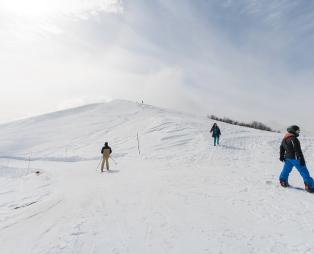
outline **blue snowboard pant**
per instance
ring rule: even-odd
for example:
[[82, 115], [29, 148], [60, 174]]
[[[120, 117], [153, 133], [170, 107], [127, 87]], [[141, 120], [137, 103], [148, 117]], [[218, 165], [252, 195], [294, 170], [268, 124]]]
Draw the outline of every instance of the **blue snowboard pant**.
[[219, 143], [219, 136], [214, 136], [214, 145], [220, 144]]
[[305, 184], [307, 184], [311, 187], [314, 187], [314, 183], [313, 179], [310, 175], [308, 170], [306, 166], [302, 166], [298, 160], [292, 159], [287, 159], [286, 158], [285, 163], [279, 178], [281, 180], [287, 181], [288, 183], [288, 178], [291, 171], [292, 171], [293, 167], [297, 167], [296, 168], [302, 177]]

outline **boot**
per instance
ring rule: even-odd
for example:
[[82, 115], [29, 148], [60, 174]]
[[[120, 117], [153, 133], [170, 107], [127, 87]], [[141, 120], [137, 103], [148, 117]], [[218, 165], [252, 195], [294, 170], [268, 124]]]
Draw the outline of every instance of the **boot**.
[[314, 188], [310, 186], [307, 184], [305, 184], [305, 189], [307, 192], [314, 193]]
[[284, 180], [280, 180], [280, 185], [285, 188], [288, 187], [289, 187], [289, 186], [288, 182]]

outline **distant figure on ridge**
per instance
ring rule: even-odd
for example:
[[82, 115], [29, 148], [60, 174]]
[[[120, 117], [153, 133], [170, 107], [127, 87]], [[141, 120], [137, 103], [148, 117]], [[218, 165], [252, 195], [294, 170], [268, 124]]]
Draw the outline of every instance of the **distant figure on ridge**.
[[106, 169], [109, 170], [109, 159], [111, 152], [112, 154], [112, 150], [111, 148], [108, 144], [108, 142], [105, 142], [104, 146], [102, 147], [101, 152], [103, 154], [103, 158], [101, 166], [101, 172], [103, 172], [104, 166], [105, 162], [106, 164]]
[[216, 123], [215, 122], [210, 131], [212, 134], [213, 139], [214, 137], [214, 146], [219, 145], [219, 140], [221, 133], [220, 129]]
[[298, 170], [303, 179], [305, 186], [305, 190], [309, 192], [314, 192], [314, 183], [313, 179], [310, 175], [305, 162], [301, 147], [300, 142], [297, 137], [299, 136], [300, 132], [300, 127], [294, 125], [287, 128], [287, 132], [284, 137], [281, 144], [280, 149], [280, 161], [284, 162], [284, 166], [280, 175], [279, 180], [282, 187], [289, 187], [288, 178], [290, 173], [294, 166]]

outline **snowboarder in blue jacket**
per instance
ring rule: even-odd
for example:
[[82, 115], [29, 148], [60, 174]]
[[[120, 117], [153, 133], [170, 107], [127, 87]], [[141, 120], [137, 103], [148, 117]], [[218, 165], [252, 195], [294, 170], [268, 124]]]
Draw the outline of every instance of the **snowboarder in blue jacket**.
[[288, 177], [294, 166], [298, 170], [303, 179], [305, 186], [305, 190], [309, 192], [314, 192], [314, 183], [313, 179], [310, 175], [308, 170], [306, 164], [302, 151], [301, 147], [300, 142], [297, 137], [298, 137], [300, 133], [300, 129], [298, 126], [294, 125], [287, 128], [287, 132], [284, 137], [281, 144], [280, 149], [280, 161], [284, 162], [284, 166], [280, 175], [279, 179], [281, 186], [285, 187], [289, 187], [288, 181]]
[[220, 129], [216, 123], [215, 122], [210, 131], [212, 134], [213, 139], [214, 137], [214, 146], [219, 145], [219, 140], [221, 133]]

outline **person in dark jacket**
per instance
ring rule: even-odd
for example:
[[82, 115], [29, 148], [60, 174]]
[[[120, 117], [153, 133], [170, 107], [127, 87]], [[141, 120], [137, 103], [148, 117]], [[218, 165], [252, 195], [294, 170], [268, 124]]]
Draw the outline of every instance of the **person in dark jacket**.
[[308, 171], [304, 157], [298, 137], [300, 132], [300, 127], [294, 125], [287, 128], [287, 132], [284, 137], [281, 144], [280, 149], [280, 161], [284, 162], [284, 166], [280, 175], [279, 179], [281, 186], [285, 187], [289, 186], [288, 182], [288, 178], [290, 173], [295, 166], [302, 177], [305, 185], [305, 189], [309, 192], [314, 192], [314, 182]]
[[210, 131], [212, 134], [213, 139], [214, 137], [214, 146], [219, 145], [219, 140], [221, 133], [220, 129], [216, 123], [214, 123]]
[[101, 152], [103, 154], [103, 158], [101, 168], [101, 172], [103, 172], [104, 166], [105, 163], [106, 165], [106, 169], [109, 170], [109, 159], [111, 152], [112, 154], [112, 150], [111, 148], [108, 144], [108, 142], [105, 142], [105, 145], [102, 147]]

